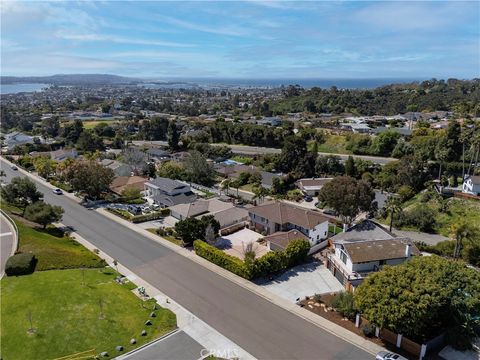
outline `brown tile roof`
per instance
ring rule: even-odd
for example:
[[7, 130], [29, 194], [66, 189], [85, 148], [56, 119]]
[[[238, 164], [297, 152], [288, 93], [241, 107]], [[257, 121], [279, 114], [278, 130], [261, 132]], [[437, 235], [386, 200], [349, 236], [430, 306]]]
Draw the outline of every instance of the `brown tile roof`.
[[312, 229], [319, 224], [328, 221], [332, 219], [317, 211], [305, 209], [281, 202], [275, 202], [255, 207], [250, 209], [249, 212], [279, 224], [284, 224], [288, 223], [302, 227], [306, 229]]
[[320, 187], [331, 181], [334, 178], [304, 178], [306, 179], [301, 179], [297, 180], [297, 182], [298, 186], [307, 187]]
[[411, 254], [417, 256], [421, 253], [411, 240], [406, 238], [395, 238], [397, 239], [383, 240], [360, 241], [349, 243], [344, 243], [343, 246], [345, 250], [350, 257], [353, 263], [357, 263], [393, 259], [406, 258], [405, 253], [407, 244], [411, 245]]
[[144, 190], [144, 184], [148, 179], [138, 176], [119, 176], [114, 178], [109, 188], [113, 192], [117, 194], [121, 194], [125, 188], [132, 187], [137, 188], [142, 191]]
[[264, 237], [263, 240], [268, 241], [272, 244], [273, 244], [282, 249], [285, 249], [292, 240], [297, 239], [303, 239], [308, 240], [308, 237], [306, 236], [301, 232], [297, 230], [291, 230], [287, 232], [277, 232], [271, 235]]

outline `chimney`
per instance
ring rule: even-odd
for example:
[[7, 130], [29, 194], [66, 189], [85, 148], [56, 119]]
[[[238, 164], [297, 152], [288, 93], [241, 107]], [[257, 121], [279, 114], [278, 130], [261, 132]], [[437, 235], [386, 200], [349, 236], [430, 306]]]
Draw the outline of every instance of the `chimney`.
[[411, 256], [412, 252], [411, 247], [413, 246], [409, 243], [406, 244], [405, 253], [405, 257], [409, 258]]
[[343, 225], [343, 232], [346, 232], [348, 228], [347, 224], [345, 222]]

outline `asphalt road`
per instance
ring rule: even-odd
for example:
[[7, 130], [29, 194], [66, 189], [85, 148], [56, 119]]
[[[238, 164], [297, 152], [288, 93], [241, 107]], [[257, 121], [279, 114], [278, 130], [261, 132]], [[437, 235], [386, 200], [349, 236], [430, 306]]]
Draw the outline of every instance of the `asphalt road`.
[[[66, 196], [53, 194], [50, 189], [37, 182], [37, 188], [44, 193], [44, 200], [49, 203], [62, 206], [65, 211], [62, 222], [67, 226], [73, 227], [80, 235], [127, 267], [238, 345], [258, 359], [334, 359], [353, 360], [374, 359], [373, 355], [295, 315], [221, 276], [120, 224], [101, 215], [93, 210], [88, 210]], [[7, 183], [14, 176], [19, 176], [18, 171], [13, 171], [2, 161], [2, 167], [7, 175]]]
[[183, 331], [179, 331], [162, 339], [146, 347], [129, 355], [120, 358], [119, 360], [198, 360], [201, 356], [203, 348], [201, 345], [190, 337]]
[[14, 244], [14, 234], [12, 230], [11, 226], [7, 219], [0, 213], [0, 243], [1, 247], [0, 248], [1, 252], [0, 257], [0, 277], [2, 277], [4, 273], [6, 261], [11, 255]]
[[[250, 146], [240, 145], [220, 144], [212, 143], [213, 146], [218, 146], [225, 145], [231, 148], [233, 153], [246, 155], [269, 154], [280, 154], [282, 149], [273, 148]], [[349, 156], [351, 156], [356, 159], [360, 159], [373, 162], [382, 165], [384, 165], [396, 160], [398, 159], [393, 158], [372, 156], [362, 155], [347, 155], [343, 154], [331, 153], [318, 152], [318, 154], [322, 156], [333, 155], [337, 156], [343, 161], [347, 160]], [[132, 143], [139, 146], [147, 144], [158, 146], [168, 146], [168, 143], [165, 141], [133, 141]]]

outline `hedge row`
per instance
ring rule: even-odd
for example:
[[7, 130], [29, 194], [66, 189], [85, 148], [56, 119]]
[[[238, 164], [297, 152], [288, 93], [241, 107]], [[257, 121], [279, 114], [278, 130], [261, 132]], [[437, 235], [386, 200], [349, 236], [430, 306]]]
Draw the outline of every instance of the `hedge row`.
[[124, 210], [107, 208], [107, 210], [125, 219], [134, 223], [139, 223], [157, 219], [168, 216], [170, 214], [170, 210], [168, 209], [161, 209], [160, 211], [154, 212], [148, 214], [140, 215], [131, 215], [128, 211]]
[[49, 183], [56, 187], [61, 189], [69, 193], [73, 192], [73, 189], [71, 185], [58, 181], [51, 179], [50, 178]]
[[12, 256], [8, 258], [6, 264], [5, 268], [5, 272], [7, 276], [14, 276], [30, 274], [34, 272], [37, 260], [33, 254], [27, 253], [20, 253]]
[[212, 246], [201, 240], [195, 240], [193, 244], [196, 254], [225, 269], [246, 279], [251, 279], [251, 272], [243, 261], [236, 257], [227, 254], [213, 246]]
[[247, 263], [236, 257], [229, 255], [213, 246], [212, 246], [201, 240], [197, 240], [193, 243], [196, 254], [223, 268], [232, 272], [244, 278], [249, 279], [266, 276], [283, 271], [304, 261], [307, 257], [310, 246], [309, 242], [303, 239], [296, 239], [291, 241], [284, 251], [273, 251], [269, 252], [263, 256]]

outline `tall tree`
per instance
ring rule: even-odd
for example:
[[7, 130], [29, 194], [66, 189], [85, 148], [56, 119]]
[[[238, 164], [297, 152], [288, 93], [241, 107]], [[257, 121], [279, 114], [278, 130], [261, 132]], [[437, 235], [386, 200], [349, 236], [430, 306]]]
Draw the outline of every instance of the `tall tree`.
[[184, 165], [187, 179], [192, 182], [207, 186], [209, 186], [213, 184], [215, 176], [215, 173], [212, 165], [197, 151], [192, 151], [189, 156], [185, 160]]
[[105, 167], [93, 160], [86, 161], [80, 160], [72, 163], [65, 171], [65, 177], [69, 182], [75, 191], [84, 191], [87, 196], [97, 199], [101, 192], [107, 190], [114, 177], [114, 173], [112, 169]]
[[385, 208], [390, 214], [390, 219], [389, 230], [391, 233], [392, 229], [394, 220], [394, 216], [402, 211], [401, 202], [399, 197], [394, 195], [391, 195], [387, 200], [385, 204]]
[[167, 134], [167, 138], [168, 144], [171, 150], [177, 150], [179, 147], [179, 143], [180, 135], [176, 125], [174, 121], [170, 121], [168, 127]]
[[362, 212], [366, 212], [370, 210], [375, 196], [373, 191], [369, 184], [361, 180], [357, 180], [353, 178], [345, 176], [335, 178], [323, 186], [319, 193], [318, 199], [328, 206], [334, 209], [341, 217], [344, 223], [348, 225], [351, 225], [356, 216]]
[[467, 223], [464, 221], [459, 221], [461, 222], [451, 225], [451, 236], [455, 242], [455, 246], [453, 256], [456, 259], [460, 258], [461, 252], [463, 248], [463, 244], [465, 240], [470, 241], [477, 238], [479, 234], [479, 230], [471, 224]]
[[56, 222], [61, 221], [62, 217], [64, 211], [62, 207], [48, 204], [42, 201], [38, 201], [34, 203], [27, 206], [25, 212], [25, 217], [26, 219], [41, 225], [45, 229], [47, 225]]
[[469, 346], [472, 339], [475, 335], [474, 327], [478, 325], [478, 320], [480, 316], [480, 272], [469, 268], [464, 263], [448, 260], [434, 255], [427, 257], [418, 257], [400, 265], [387, 267], [376, 273], [369, 275], [355, 291], [354, 296], [355, 303], [362, 313], [372, 324], [401, 334], [413, 340], [424, 341], [430, 336], [433, 328], [447, 331], [447, 340], [456, 347], [465, 348]]
[[26, 207], [30, 204], [38, 201], [43, 198], [43, 194], [37, 190], [35, 183], [29, 179], [25, 177], [14, 177], [8, 185], [1, 187], [1, 191], [2, 199], [8, 203], [12, 204], [22, 209], [24, 215]]

